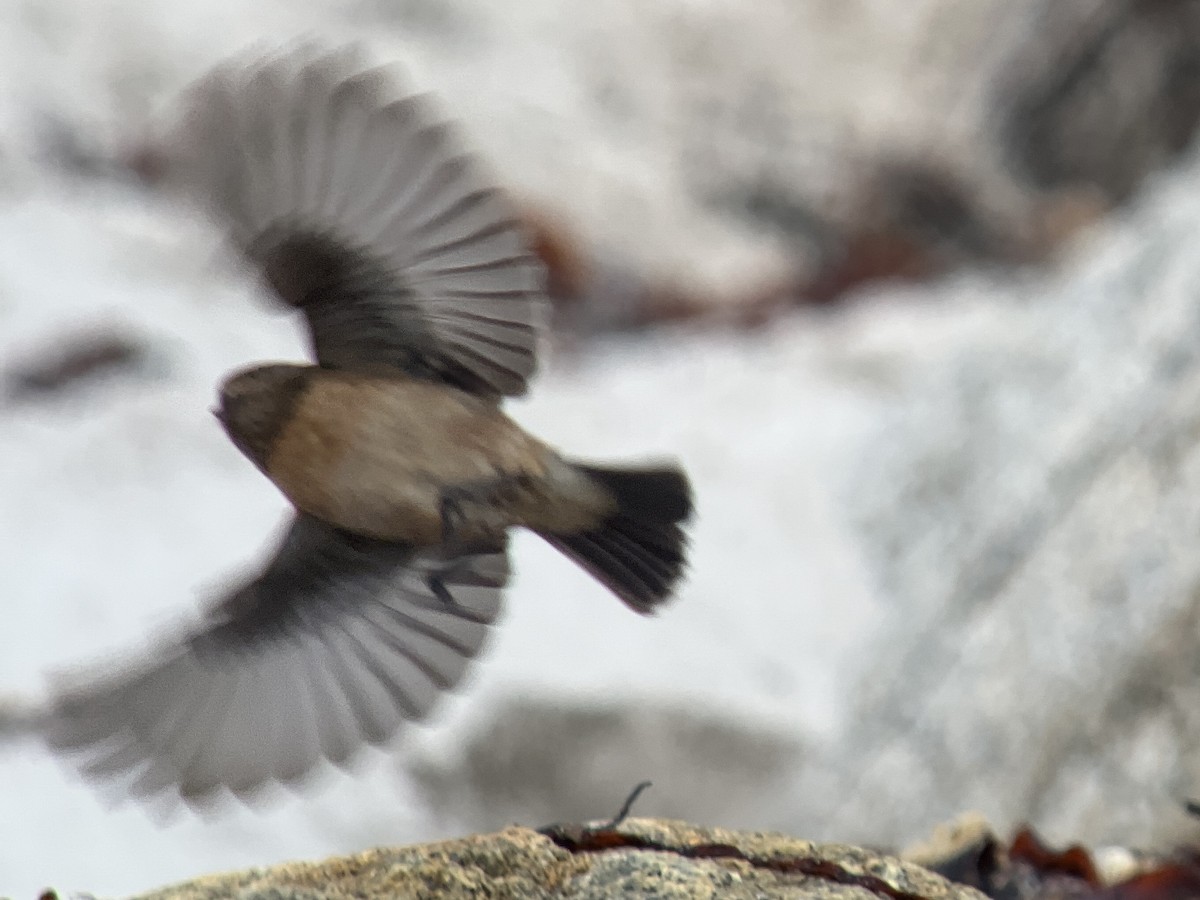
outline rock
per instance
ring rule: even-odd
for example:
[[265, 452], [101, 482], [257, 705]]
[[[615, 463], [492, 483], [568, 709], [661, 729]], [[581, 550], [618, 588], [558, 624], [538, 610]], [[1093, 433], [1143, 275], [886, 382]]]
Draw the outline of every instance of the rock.
[[1060, 848], [1045, 844], [1036, 832], [1022, 827], [1009, 842], [999, 839], [979, 814], [969, 814], [936, 829], [928, 841], [905, 850], [900, 858], [919, 865], [955, 883], [976, 888], [989, 897], [1011, 900], [1048, 900], [1052, 898], [1185, 898], [1200, 896], [1200, 869], [1193, 850], [1185, 847], [1167, 854], [1147, 853], [1120, 847], [1087, 848], [1077, 844]]
[[1183, 168], [1158, 186], [1121, 225], [1095, 237], [1058, 276], [1027, 297], [1036, 282], [999, 284], [960, 281], [944, 289], [987, 310], [976, 325], [888, 383], [895, 400], [872, 437], [859, 446], [843, 494], [872, 575], [896, 612], [881, 638], [861, 651], [866, 667], [846, 732], [800, 779], [805, 805], [794, 824], [855, 841], [901, 843], [965, 808], [980, 809], [1002, 833], [1026, 819], [1055, 842], [1116, 843], [1157, 847], [1196, 836], [1196, 825], [1183, 814], [1182, 800], [1200, 790], [1200, 282], [1196, 245], [1200, 235], [1200, 157], [1193, 153]]
[[[548, 251], [569, 248], [565, 288], [583, 327], [630, 328], [643, 323], [713, 316], [713, 306], [730, 305], [754, 322], [784, 283], [789, 299], [821, 303], [865, 280], [922, 277], [966, 265], [1046, 258], [1072, 230], [1131, 195], [1145, 177], [1176, 157], [1194, 131], [1197, 116], [1195, 4], [1167, 0], [1064, 4], [1053, 0], [984, 0], [971, 4], [923, 0], [920, 10], [891, 11], [764, 0], [750, 17], [731, 0], [688, 6], [613, 0], [583, 23], [550, 8], [495, 18], [467, 3], [413, 18], [420, 26], [396, 28], [411, 16], [379, 2], [329, 8], [330, 26], [366, 27], [388, 56], [420, 63], [511, 187], [553, 227]], [[71, 69], [74, 91], [36, 115], [24, 115], [6, 141], [35, 145], [27, 154], [68, 172], [118, 173], [96, 132], [95, 108], [141, 110], [179, 63], [175, 32], [148, 9], [143, 26], [151, 34], [132, 61], [122, 52], [106, 67], [127, 77], [102, 79]], [[234, 31], [223, 22], [213, 33], [188, 35], [188, 67], [198, 70], [257, 34], [247, 21]], [[154, 166], [135, 138], [142, 128], [131, 121], [109, 153], [145, 176]], [[278, 36], [298, 29], [281, 13], [266, 32]], [[89, 35], [102, 25], [79, 19], [69, 26]], [[25, 64], [29, 72], [62, 61], [53, 56]]]
[[446, 823], [470, 822], [470, 830], [490, 830], [512, 822], [586, 818], [598, 810], [616, 809], [622, 793], [638, 780], [649, 779], [655, 787], [638, 804], [638, 810], [657, 816], [719, 822], [723, 824], [760, 823], [759, 800], [805, 763], [805, 745], [785, 732], [740, 723], [725, 715], [705, 716], [694, 710], [649, 699], [614, 698], [604, 705], [589, 709], [525, 696], [495, 703], [486, 718], [448, 747], [425, 748], [404, 763], [421, 792], [423, 804]]
[[1086, 186], [1098, 190], [1115, 202], [1126, 201], [1147, 175], [1178, 156], [1190, 143], [1200, 119], [1200, 4], [1186, 0], [1120, 0], [1104, 3], [1055, 3], [1051, 0], [1032, 10], [1023, 26], [1024, 39], [1015, 42], [996, 102], [1003, 148], [1014, 168], [1032, 185], [1045, 189]]
[[785, 898], [924, 900], [978, 900], [984, 896], [973, 889], [957, 886], [912, 864], [851, 846], [814, 844], [777, 834], [701, 828], [669, 820], [633, 819], [616, 826], [554, 826], [540, 831], [515, 826], [496, 833], [403, 848], [383, 848], [317, 863], [297, 863], [205, 877], [145, 894], [138, 900], [196, 900], [233, 896], [248, 900], [338, 900], [353, 897], [515, 898], [520, 900], [637, 897], [682, 898], [718, 896], [727, 900]]
[[[788, 304], [837, 301], [865, 282], [926, 280], [966, 267], [1047, 261], [1073, 235], [1134, 197], [1147, 177], [1180, 158], [1200, 123], [1200, 10], [1194, 0], [950, 2], [931, 0], [885, 25], [873, 12], [766, 1], [749, 18], [736, 6], [713, 2], [681, 16], [670, 6], [645, 5], [613, 32], [614, 46], [590, 51], [616, 61], [636, 47], [654, 47], [653, 57], [630, 69], [662, 99], [647, 104], [612, 66], [564, 71], [580, 95], [604, 99], [593, 106], [580, 104], [561, 113], [577, 154], [594, 152], [615, 131], [627, 136], [621, 167], [594, 166], [587, 178], [605, 178], [604, 188], [585, 193], [545, 189], [545, 176], [560, 160], [517, 163], [511, 173], [563, 223], [573, 248], [571, 311], [559, 324], [594, 330], [712, 315], [726, 305], [754, 323]], [[648, 183], [673, 185], [670, 201], [643, 207]], [[880, 43], [865, 36], [877, 26], [890, 36]], [[600, 28], [588, 40], [606, 40]]]
[[145, 340], [111, 328], [100, 328], [69, 335], [61, 335], [55, 343], [39, 348], [25, 361], [0, 371], [0, 398], [27, 402], [77, 390], [84, 384], [111, 378], [115, 375], [144, 374], [150, 369], [150, 353]]
[[978, 870], [984, 857], [995, 852], [997, 839], [985, 818], [977, 813], [967, 813], [950, 822], [938, 825], [927, 839], [905, 848], [900, 854], [902, 858], [960, 883], [973, 883], [959, 873]]

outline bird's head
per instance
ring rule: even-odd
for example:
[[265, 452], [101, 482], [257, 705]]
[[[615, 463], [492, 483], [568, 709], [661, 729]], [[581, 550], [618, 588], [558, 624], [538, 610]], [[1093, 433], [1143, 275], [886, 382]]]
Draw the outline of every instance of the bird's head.
[[295, 411], [298, 402], [308, 384], [313, 366], [271, 364], [241, 371], [230, 376], [221, 387], [219, 405], [212, 410], [235, 445], [259, 468], [266, 471], [269, 456], [276, 439]]

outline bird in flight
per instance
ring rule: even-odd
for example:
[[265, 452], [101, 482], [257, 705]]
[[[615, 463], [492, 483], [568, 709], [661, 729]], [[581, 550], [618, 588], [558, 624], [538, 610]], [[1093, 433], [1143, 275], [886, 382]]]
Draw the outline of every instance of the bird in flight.
[[607, 466], [570, 460], [523, 430], [499, 408], [503, 397], [523, 394], [535, 370], [544, 310], [540, 265], [529, 252], [512, 201], [492, 185], [426, 96], [406, 93], [388, 68], [369, 66], [359, 48], [302, 48], [218, 67], [185, 92], [172, 125], [156, 139], [155, 178], [204, 205], [275, 299], [304, 315], [316, 364], [272, 363], [244, 369], [224, 381], [215, 415], [232, 441], [295, 507], [294, 516], [277, 549], [258, 574], [207, 609], [203, 623], [141, 659], [59, 688], [46, 719], [46, 738], [92, 778], [116, 782], [119, 793], [149, 801], [204, 803], [225, 791], [248, 798], [266, 782], [297, 782], [323, 758], [341, 765], [361, 746], [389, 740], [404, 721], [424, 718], [440, 693], [457, 685], [499, 611], [508, 573], [507, 534], [514, 527], [528, 528], [570, 557], [638, 613], [652, 613], [674, 590], [685, 564], [685, 524], [693, 512], [688, 478], [677, 465]]

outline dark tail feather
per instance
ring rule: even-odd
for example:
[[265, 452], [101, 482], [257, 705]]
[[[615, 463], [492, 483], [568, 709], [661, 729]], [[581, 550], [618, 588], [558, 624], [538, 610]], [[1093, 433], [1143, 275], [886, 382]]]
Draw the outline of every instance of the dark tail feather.
[[594, 530], [569, 534], [542, 534], [544, 538], [595, 577], [635, 611], [648, 614], [669, 597], [684, 568], [686, 544], [682, 524], [692, 513], [690, 485], [683, 472], [675, 468], [636, 469], [614, 469], [578, 466], [579, 470], [603, 485], [612, 495], [618, 505], [618, 511]]

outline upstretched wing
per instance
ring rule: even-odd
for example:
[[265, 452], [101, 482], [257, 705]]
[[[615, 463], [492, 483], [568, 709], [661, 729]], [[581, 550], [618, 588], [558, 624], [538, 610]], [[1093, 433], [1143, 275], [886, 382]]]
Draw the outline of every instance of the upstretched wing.
[[521, 395], [535, 369], [537, 343], [544, 314], [541, 267], [529, 253], [510, 201], [487, 180], [425, 96], [404, 94], [386, 69], [369, 68], [355, 48], [322, 53], [309, 47], [247, 65], [228, 64], [203, 78], [184, 95], [182, 122], [164, 139], [162, 157], [165, 176], [183, 183], [224, 221], [237, 245], [281, 299], [305, 312], [318, 362], [334, 368], [399, 370], [487, 395]]
[[323, 757], [340, 764], [362, 744], [386, 741], [404, 721], [424, 717], [440, 693], [458, 683], [498, 614], [509, 568], [504, 550], [455, 556], [352, 536], [303, 515], [295, 520], [268, 568], [215, 607], [208, 627], [163, 651], [140, 670], [114, 676], [59, 697], [47, 721], [47, 739], [57, 750], [77, 752], [80, 769], [92, 778], [117, 780], [121, 789], [145, 800], [176, 793], [189, 802], [207, 798], [223, 787], [242, 795], [270, 780], [286, 782], [300, 778]]

